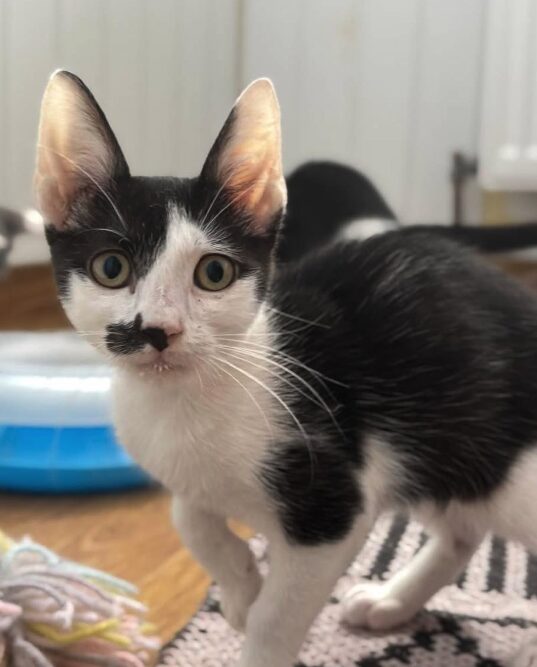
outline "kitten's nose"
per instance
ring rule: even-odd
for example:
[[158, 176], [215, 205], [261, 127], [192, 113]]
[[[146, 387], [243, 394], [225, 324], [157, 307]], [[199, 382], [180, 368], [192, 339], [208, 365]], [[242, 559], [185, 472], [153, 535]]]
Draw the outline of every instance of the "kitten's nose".
[[160, 352], [167, 348], [176, 338], [182, 334], [183, 330], [180, 325], [170, 326], [157, 326], [147, 325], [141, 332], [143, 336], [151, 346]]

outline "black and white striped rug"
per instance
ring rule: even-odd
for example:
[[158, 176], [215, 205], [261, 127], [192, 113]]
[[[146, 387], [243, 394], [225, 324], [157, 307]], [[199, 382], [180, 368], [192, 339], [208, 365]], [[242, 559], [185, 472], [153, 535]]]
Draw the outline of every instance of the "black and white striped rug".
[[[422, 667], [537, 667], [537, 558], [518, 545], [493, 538], [484, 542], [457, 583], [444, 589], [433, 598], [424, 612], [406, 626], [386, 634], [350, 630], [339, 623], [339, 601], [349, 586], [361, 579], [387, 579], [413, 556], [426, 539], [419, 525], [400, 518], [384, 517], [377, 524], [359, 557], [337, 584], [333, 596], [313, 626], [301, 653], [299, 667], [397, 667], [401, 665]], [[233, 667], [240, 652], [243, 637], [231, 629], [220, 614], [217, 587], [213, 586], [204, 605], [192, 620], [163, 651], [160, 662], [171, 667]], [[262, 560], [264, 545], [259, 539], [251, 544]]]

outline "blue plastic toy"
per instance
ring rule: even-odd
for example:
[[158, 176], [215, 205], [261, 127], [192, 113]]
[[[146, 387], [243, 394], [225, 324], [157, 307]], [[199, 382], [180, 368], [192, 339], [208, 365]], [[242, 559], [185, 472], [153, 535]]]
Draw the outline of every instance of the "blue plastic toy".
[[149, 477], [136, 466], [116, 441], [111, 424], [109, 405], [111, 373], [88, 344], [72, 332], [42, 333], [0, 333], [0, 488], [28, 492], [89, 492], [130, 488], [149, 484]]

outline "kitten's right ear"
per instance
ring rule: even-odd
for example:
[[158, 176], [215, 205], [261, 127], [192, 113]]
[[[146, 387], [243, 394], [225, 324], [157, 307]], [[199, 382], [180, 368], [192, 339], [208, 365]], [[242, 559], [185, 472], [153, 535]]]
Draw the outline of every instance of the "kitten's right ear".
[[81, 191], [108, 189], [111, 181], [129, 176], [129, 169], [118, 143], [102, 111], [91, 93], [81, 80], [69, 72], [60, 70], [54, 73], [49, 80], [42, 102], [38, 139], [36, 168], [34, 182], [37, 204], [47, 223], [62, 228], [68, 224], [69, 214]]

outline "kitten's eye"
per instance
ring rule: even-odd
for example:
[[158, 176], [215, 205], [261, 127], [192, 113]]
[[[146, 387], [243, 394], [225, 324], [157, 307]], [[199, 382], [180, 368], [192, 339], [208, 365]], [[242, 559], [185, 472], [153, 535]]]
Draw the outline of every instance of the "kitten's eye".
[[237, 268], [235, 263], [225, 256], [212, 254], [203, 257], [199, 262], [195, 270], [194, 276], [195, 284], [204, 290], [217, 291], [225, 289], [234, 281], [237, 276]]
[[131, 266], [129, 261], [126, 256], [117, 251], [107, 251], [99, 254], [92, 259], [89, 267], [91, 276], [99, 284], [105, 287], [113, 289], [123, 287], [128, 283], [131, 273]]

